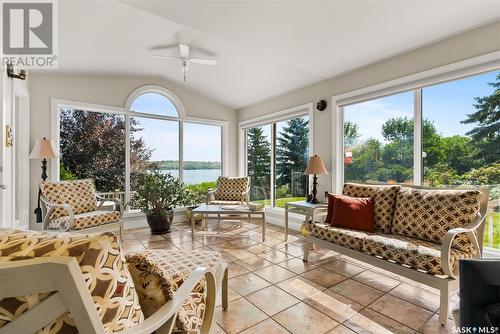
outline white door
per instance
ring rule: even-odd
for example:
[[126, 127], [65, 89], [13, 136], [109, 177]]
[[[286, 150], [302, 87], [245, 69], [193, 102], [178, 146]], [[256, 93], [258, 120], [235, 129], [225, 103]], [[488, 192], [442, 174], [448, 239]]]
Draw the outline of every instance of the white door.
[[11, 160], [12, 168], [12, 173], [11, 177], [12, 186], [10, 190], [12, 198], [12, 207], [14, 227], [25, 228], [29, 228], [29, 132], [29, 95], [24, 81], [14, 80], [13, 86], [12, 103], [12, 113], [14, 141]]

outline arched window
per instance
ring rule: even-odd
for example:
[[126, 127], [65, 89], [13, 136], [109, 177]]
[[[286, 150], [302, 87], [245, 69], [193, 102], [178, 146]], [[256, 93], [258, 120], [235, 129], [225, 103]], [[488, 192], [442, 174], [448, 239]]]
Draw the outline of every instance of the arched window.
[[146, 92], [148, 93], [143, 93], [135, 98], [130, 106], [130, 110], [139, 113], [154, 114], [173, 117], [180, 117], [176, 107], [170, 99], [163, 95], [155, 92]]

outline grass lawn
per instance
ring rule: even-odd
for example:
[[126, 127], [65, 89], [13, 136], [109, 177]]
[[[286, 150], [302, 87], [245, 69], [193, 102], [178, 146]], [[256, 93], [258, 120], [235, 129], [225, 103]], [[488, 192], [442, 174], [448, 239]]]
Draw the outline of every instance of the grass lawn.
[[499, 249], [500, 247], [500, 212], [494, 212], [493, 215], [493, 237], [492, 244], [490, 244], [490, 241], [488, 233], [489, 229], [489, 225], [491, 224], [491, 217], [487, 217], [485, 226], [484, 231], [483, 245], [486, 247], [491, 247]]
[[[300, 201], [305, 200], [305, 197], [287, 197], [285, 198], [280, 198], [276, 199], [276, 207], [284, 208], [285, 207], [285, 203], [288, 202]], [[252, 201], [252, 202], [258, 203], [262, 203], [269, 206], [270, 204], [271, 206], [271, 200], [269, 199], [264, 200]]]

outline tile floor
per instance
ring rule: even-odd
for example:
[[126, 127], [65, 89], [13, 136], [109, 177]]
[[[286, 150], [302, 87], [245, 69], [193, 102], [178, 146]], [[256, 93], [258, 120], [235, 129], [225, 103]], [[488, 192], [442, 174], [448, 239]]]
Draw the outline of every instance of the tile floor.
[[127, 230], [123, 244], [126, 253], [148, 249], [214, 250], [220, 252], [229, 264], [229, 310], [222, 311], [219, 300], [216, 316], [217, 323], [213, 333], [228, 334], [240, 333], [247, 334], [253, 333], [264, 334], [285, 333], [308, 334], [335, 333], [451, 333], [451, 320], [445, 328], [438, 323], [439, 298], [437, 291], [328, 250], [315, 249], [310, 255], [310, 263], [303, 263], [301, 257], [305, 244], [297, 232], [291, 231], [288, 242], [284, 242], [284, 235], [281, 227], [269, 225], [265, 242], [261, 241], [260, 226], [246, 222], [242, 228], [237, 222], [209, 223], [208, 231], [198, 230], [195, 239], [191, 239], [189, 224], [183, 223], [174, 225], [171, 233], [158, 236], [151, 235], [148, 228]]

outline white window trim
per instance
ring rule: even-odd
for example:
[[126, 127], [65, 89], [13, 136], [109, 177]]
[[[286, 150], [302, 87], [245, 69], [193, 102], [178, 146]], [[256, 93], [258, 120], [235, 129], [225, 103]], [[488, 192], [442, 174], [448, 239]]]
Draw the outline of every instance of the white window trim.
[[[344, 124], [343, 106], [408, 91], [416, 90], [437, 84], [500, 69], [500, 51], [496, 51], [488, 54], [451, 64], [403, 77], [360, 89], [337, 95], [331, 98], [332, 104], [332, 150], [333, 148], [332, 161], [333, 174], [332, 181], [332, 190], [340, 194], [343, 184], [343, 171], [344, 167], [343, 160], [344, 155], [343, 138], [343, 122]], [[414, 149], [421, 149], [421, 126], [415, 136]], [[414, 162], [414, 170], [421, 171], [421, 166], [415, 166], [420, 164], [415, 157]], [[419, 108], [414, 110], [421, 110], [421, 100], [419, 103], [416, 97], [415, 106]], [[414, 119], [418, 121], [422, 116], [420, 112]]]
[[[247, 139], [245, 133], [247, 129], [260, 126], [268, 125], [282, 121], [288, 120], [295, 117], [308, 116], [309, 124], [309, 154], [310, 156], [314, 154], [314, 113], [313, 102], [278, 111], [246, 120], [238, 123], [239, 131], [239, 175], [247, 175]], [[284, 208], [270, 207], [266, 209], [284, 214]], [[271, 166], [271, 184], [274, 184], [273, 176], [274, 174], [274, 163]], [[274, 206], [274, 187], [271, 187], [271, 199]], [[272, 155], [274, 155], [274, 148], [272, 148]], [[274, 161], [274, 156], [272, 156], [272, 160]], [[271, 138], [272, 142], [275, 139]]]
[[[65, 108], [80, 109], [95, 112], [108, 113], [120, 115], [124, 115], [126, 123], [129, 123], [132, 116], [139, 117], [179, 122], [179, 176], [182, 181], [183, 143], [184, 145], [183, 127], [183, 123], [190, 123], [221, 126], [221, 174], [224, 175], [227, 168], [226, 163], [228, 155], [228, 132], [229, 122], [227, 121], [187, 116], [184, 107], [178, 98], [172, 93], [160, 86], [147, 85], [139, 88], [133, 91], [127, 99], [124, 107], [120, 107], [63, 99], [51, 98], [51, 138], [57, 148], [60, 146], [60, 109]], [[179, 112], [179, 118], [175, 117], [131, 111], [129, 108], [134, 99], [145, 92], [155, 92], [163, 95], [170, 99]], [[130, 139], [129, 126], [126, 126], [125, 155], [126, 162], [125, 185], [125, 190], [130, 188], [130, 170]], [[60, 159], [55, 159], [50, 161], [49, 175], [51, 180], [60, 181], [60, 176], [59, 171], [60, 163]], [[128, 191], [125, 191], [126, 203], [130, 200]], [[133, 216], [134, 212], [129, 214]]]

